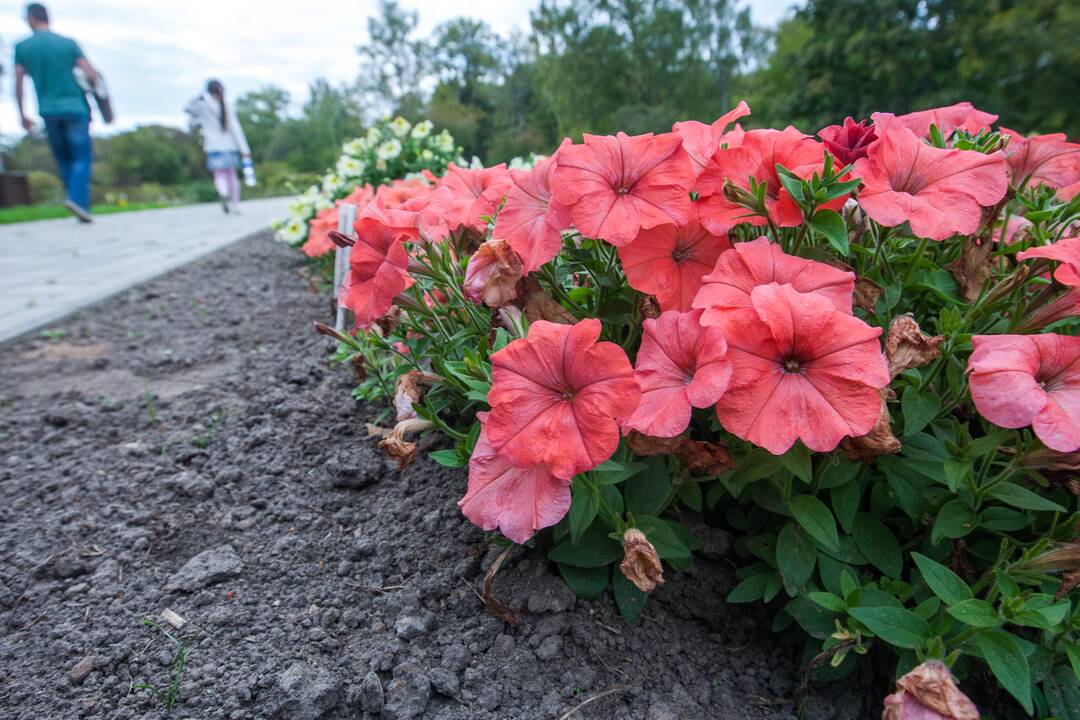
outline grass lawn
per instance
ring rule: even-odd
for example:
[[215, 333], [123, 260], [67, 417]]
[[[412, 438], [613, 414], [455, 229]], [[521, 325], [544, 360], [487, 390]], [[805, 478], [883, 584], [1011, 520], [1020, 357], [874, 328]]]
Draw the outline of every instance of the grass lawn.
[[[57, 204], [44, 204], [4, 208], [0, 208], [0, 224], [6, 224], [69, 217], [73, 217], [69, 211]], [[92, 214], [99, 215], [174, 206], [174, 204], [147, 202], [145, 203], [131, 203], [124, 205], [101, 204], [92, 206]]]

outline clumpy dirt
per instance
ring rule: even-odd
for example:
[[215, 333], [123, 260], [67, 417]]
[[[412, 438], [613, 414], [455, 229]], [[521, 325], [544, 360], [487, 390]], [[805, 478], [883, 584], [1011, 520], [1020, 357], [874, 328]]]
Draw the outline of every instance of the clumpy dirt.
[[[376, 413], [350, 399], [350, 372], [327, 364], [328, 341], [312, 332], [311, 321], [329, 316], [328, 300], [311, 293], [299, 256], [261, 234], [59, 322], [46, 339], [36, 333], [0, 347], [0, 716], [13, 719], [98, 718], [296, 719], [344, 718], [512, 720], [601, 719], [789, 719], [798, 682], [796, 651], [771, 634], [765, 609], [726, 605], [722, 600], [734, 581], [729, 539], [721, 530], [707, 540], [719, 551], [657, 590], [636, 625], [622, 623], [609, 596], [593, 602], [576, 601], [538, 552], [515, 548], [494, 580], [495, 593], [521, 620], [514, 627], [486, 613], [479, 598], [484, 572], [501, 550], [461, 516], [455, 502], [464, 492], [465, 474], [421, 460], [401, 473], [386, 463], [363, 427]], [[818, 720], [876, 717], [882, 689], [853, 678], [812, 694], [805, 717]], [[160, 631], [142, 623], [167, 609], [188, 621], [178, 634], [190, 648], [173, 712], [139, 683], [168, 687], [174, 647]]]

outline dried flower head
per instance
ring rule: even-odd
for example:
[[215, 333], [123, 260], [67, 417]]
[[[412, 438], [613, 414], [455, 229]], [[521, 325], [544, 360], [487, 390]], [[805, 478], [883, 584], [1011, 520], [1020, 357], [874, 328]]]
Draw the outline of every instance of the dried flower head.
[[929, 336], [923, 333], [912, 315], [906, 314], [895, 318], [889, 328], [885, 343], [885, 351], [890, 379], [894, 379], [905, 370], [926, 365], [938, 357], [940, 353], [939, 346], [944, 340], [944, 336]]
[[643, 592], [651, 592], [656, 586], [664, 583], [661, 561], [654, 547], [640, 530], [631, 527], [623, 534], [623, 541], [624, 557], [620, 565], [620, 569], [624, 576]]
[[948, 668], [940, 662], [927, 661], [896, 681], [897, 691], [885, 698], [882, 720], [979, 720], [979, 711], [968, 697], [957, 687]]

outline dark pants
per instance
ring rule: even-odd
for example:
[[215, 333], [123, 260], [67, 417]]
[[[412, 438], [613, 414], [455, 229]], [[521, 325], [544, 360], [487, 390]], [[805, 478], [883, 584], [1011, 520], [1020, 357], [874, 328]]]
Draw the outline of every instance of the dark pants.
[[89, 199], [92, 156], [92, 146], [89, 134], [89, 116], [83, 114], [68, 113], [43, 116], [50, 147], [58, 166], [58, 172], [67, 192], [68, 199], [85, 209], [89, 209], [90, 203]]

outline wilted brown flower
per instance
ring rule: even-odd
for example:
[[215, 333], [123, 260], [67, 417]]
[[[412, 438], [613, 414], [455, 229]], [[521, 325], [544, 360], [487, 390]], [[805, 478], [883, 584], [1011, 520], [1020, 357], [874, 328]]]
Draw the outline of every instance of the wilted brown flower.
[[859, 277], [855, 280], [853, 301], [855, 306], [863, 309], [869, 312], [873, 312], [877, 301], [883, 292], [882, 288], [872, 281], [864, 277]]
[[623, 535], [624, 558], [620, 564], [620, 569], [624, 576], [643, 592], [651, 592], [656, 586], [664, 583], [661, 561], [654, 547], [640, 530], [631, 527]]
[[1023, 467], [1055, 471], [1063, 471], [1080, 472], [1080, 451], [1075, 451], [1070, 453], [1060, 452], [1045, 447], [1023, 455], [1018, 464]]
[[490, 307], [501, 307], [514, 301], [517, 295], [517, 284], [523, 275], [523, 268], [520, 256], [503, 240], [492, 240], [485, 241], [470, 258], [466, 271], [464, 282], [465, 295], [471, 302], [484, 304]]
[[882, 720], [979, 720], [979, 711], [968, 697], [957, 687], [948, 668], [940, 662], [928, 660], [895, 682], [897, 691], [885, 698]]
[[1060, 544], [1022, 563], [1023, 568], [1042, 571], [1080, 571], [1080, 542], [1065, 544]]
[[966, 240], [960, 257], [946, 267], [956, 280], [960, 287], [962, 296], [969, 302], [974, 302], [980, 295], [984, 284], [991, 274], [990, 256], [993, 249], [993, 243], [984, 238], [980, 244], [975, 238]]
[[879, 417], [874, 426], [868, 434], [862, 436], [845, 438], [841, 443], [841, 449], [850, 460], [859, 462], [870, 463], [882, 455], [896, 453], [902, 448], [901, 442], [896, 438], [891, 429], [891, 416], [887, 407], [887, 400], [894, 398], [895, 394], [888, 388], [883, 388], [879, 390], [881, 397], [881, 409]]
[[369, 435], [383, 438], [377, 445], [386, 452], [388, 457], [398, 462], [398, 470], [403, 469], [413, 462], [417, 453], [417, 444], [405, 440], [405, 435], [410, 432], [414, 432], [430, 428], [434, 425], [429, 421], [418, 418], [412, 418], [398, 422], [392, 429], [384, 428], [368, 423], [366, 427]]
[[638, 456], [676, 455], [684, 461], [688, 470], [695, 475], [710, 476], [718, 475], [735, 467], [737, 463], [725, 444], [691, 440], [684, 435], [666, 438], [646, 435], [632, 430], [626, 437], [630, 449]]
[[526, 278], [522, 285], [521, 291], [524, 302], [524, 311], [527, 319], [532, 322], [539, 320], [546, 320], [552, 322], [573, 325], [577, 320], [547, 293], [534, 278]]
[[394, 401], [397, 422], [417, 417], [416, 412], [413, 407], [413, 403], [418, 402], [420, 398], [420, 392], [418, 384], [419, 371], [409, 371], [399, 376], [396, 383]]
[[638, 297], [638, 308], [640, 316], [644, 319], [654, 319], [659, 317], [661, 313], [660, 307], [658, 302], [654, 296], [641, 293]]
[[912, 315], [906, 314], [894, 319], [889, 328], [885, 344], [885, 352], [888, 362], [888, 370], [891, 379], [895, 379], [897, 375], [907, 369], [926, 365], [940, 355], [939, 345], [944, 341], [944, 336], [929, 336], [923, 333]]

